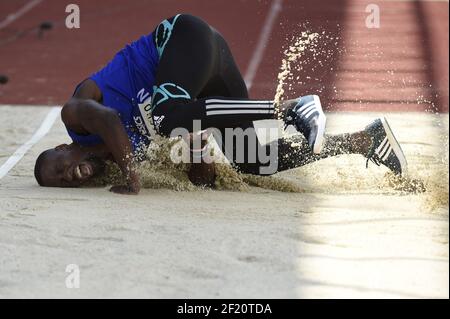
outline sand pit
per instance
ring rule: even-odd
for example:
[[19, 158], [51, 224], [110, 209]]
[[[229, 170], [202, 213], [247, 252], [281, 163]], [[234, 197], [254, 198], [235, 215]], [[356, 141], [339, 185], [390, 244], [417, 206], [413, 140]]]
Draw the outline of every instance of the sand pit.
[[[416, 194], [392, 187], [386, 177], [386, 170], [372, 165], [365, 169], [365, 160], [357, 156], [343, 156], [322, 161], [278, 175], [284, 182], [297, 185], [302, 192], [278, 192], [267, 188], [250, 187], [243, 191], [144, 189], [138, 197], [119, 196], [108, 192], [106, 187], [83, 189], [54, 189], [38, 187], [32, 176], [33, 159], [45, 148], [69, 141], [61, 122], [57, 121], [50, 133], [28, 153], [16, 167], [0, 181], [0, 297], [66, 297], [235, 298], [342, 298], [346, 297], [415, 298], [449, 298], [448, 231], [448, 115], [435, 115], [420, 113], [392, 113], [387, 116], [408, 158], [412, 177], [422, 180], [428, 191]], [[20, 108], [1, 107], [3, 122], [0, 144], [0, 165], [37, 129], [49, 108]], [[367, 113], [329, 114], [329, 132], [339, 132], [363, 128], [375, 115]], [[66, 267], [74, 263], [80, 268], [80, 289], [66, 289]]]

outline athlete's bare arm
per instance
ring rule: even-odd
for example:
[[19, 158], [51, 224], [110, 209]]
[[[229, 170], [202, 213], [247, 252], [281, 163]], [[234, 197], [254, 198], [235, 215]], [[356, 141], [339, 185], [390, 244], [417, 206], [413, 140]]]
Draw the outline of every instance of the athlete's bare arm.
[[95, 134], [100, 136], [105, 143], [104, 147], [110, 152], [114, 160], [118, 165], [127, 181], [127, 185], [114, 186], [110, 191], [123, 194], [137, 194], [140, 189], [140, 182], [134, 166], [132, 147], [127, 134], [116, 111], [106, 107], [99, 103], [101, 99], [101, 92], [92, 80], [86, 80], [77, 91], [73, 97], [65, 104], [62, 110], [62, 120], [66, 126], [68, 128], [79, 134]]

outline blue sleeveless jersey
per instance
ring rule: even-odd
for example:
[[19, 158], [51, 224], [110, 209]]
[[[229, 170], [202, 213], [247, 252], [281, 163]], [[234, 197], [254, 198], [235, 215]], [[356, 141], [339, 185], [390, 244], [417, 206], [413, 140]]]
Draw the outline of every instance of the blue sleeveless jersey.
[[[151, 102], [157, 67], [159, 62], [159, 55], [153, 41], [153, 34], [142, 37], [138, 40], [128, 45], [114, 56], [114, 57], [104, 68], [90, 76], [90, 79], [94, 81], [101, 91], [103, 99], [102, 104], [117, 111], [129, 137], [135, 152], [136, 153], [147, 148], [151, 137], [155, 133], [151, 116]], [[86, 146], [91, 146], [97, 144], [103, 143], [102, 139], [97, 135], [80, 135], [68, 129], [68, 133], [74, 142]]]

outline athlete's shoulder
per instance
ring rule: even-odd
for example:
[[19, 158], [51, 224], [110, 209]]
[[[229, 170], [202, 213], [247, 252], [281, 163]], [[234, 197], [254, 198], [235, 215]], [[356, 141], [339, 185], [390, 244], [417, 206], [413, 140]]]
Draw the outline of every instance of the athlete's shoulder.
[[100, 89], [97, 85], [96, 82], [89, 78], [83, 81], [77, 86], [73, 95], [73, 98], [84, 99], [90, 99], [94, 100], [98, 102], [102, 100], [102, 94]]

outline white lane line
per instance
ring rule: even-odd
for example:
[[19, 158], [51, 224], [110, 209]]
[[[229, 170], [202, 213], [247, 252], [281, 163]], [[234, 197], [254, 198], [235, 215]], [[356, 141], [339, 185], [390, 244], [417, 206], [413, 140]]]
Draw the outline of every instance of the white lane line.
[[256, 48], [253, 55], [251, 59], [246, 73], [244, 79], [249, 91], [251, 88], [257, 71], [264, 55], [265, 50], [268, 44], [269, 38], [272, 31], [274, 25], [282, 9], [282, 4], [283, 0], [273, 0], [269, 13], [264, 22]]
[[53, 107], [48, 113], [44, 120], [39, 128], [31, 138], [31, 139], [18, 148], [14, 154], [0, 167], [0, 179], [7, 175], [10, 170], [20, 161], [30, 148], [42, 139], [50, 130], [59, 114], [60, 114], [61, 108], [59, 107]]
[[0, 22], [0, 30], [7, 26], [19, 18], [30, 10], [37, 5], [43, 1], [44, 0], [33, 0], [27, 3], [16, 12], [8, 15], [4, 20]]

